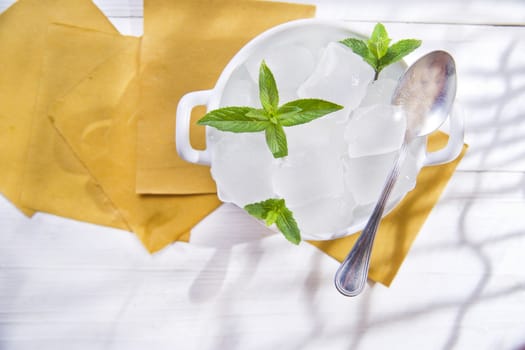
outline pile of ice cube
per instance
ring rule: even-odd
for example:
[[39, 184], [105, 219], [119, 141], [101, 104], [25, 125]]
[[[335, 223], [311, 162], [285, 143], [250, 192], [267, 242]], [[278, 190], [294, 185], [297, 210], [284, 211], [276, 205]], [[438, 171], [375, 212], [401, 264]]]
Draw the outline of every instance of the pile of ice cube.
[[[297, 221], [303, 236], [316, 239], [328, 239], [360, 220], [366, 219], [378, 198], [397, 151], [402, 143], [406, 126], [404, 115], [390, 105], [391, 96], [403, 69], [401, 65], [385, 68], [378, 81], [373, 81], [373, 69], [349, 49], [335, 40], [308, 46], [289, 44], [267, 50], [260, 50], [234, 71], [223, 92], [221, 106], [250, 106], [261, 108], [258, 96], [258, 75], [260, 62], [263, 58], [274, 74], [280, 95], [280, 104], [299, 98], [320, 98], [343, 105], [344, 109], [303, 125], [285, 128], [288, 141], [289, 156], [279, 159], [274, 159], [265, 142], [264, 133], [232, 133], [209, 130], [209, 145], [212, 150], [212, 175], [216, 182], [220, 199], [241, 206], [271, 198], [284, 198]], [[410, 154], [391, 197], [398, 198], [414, 187], [418, 166], [414, 155]], [[414, 150], [420, 149], [419, 145], [411, 145]]]

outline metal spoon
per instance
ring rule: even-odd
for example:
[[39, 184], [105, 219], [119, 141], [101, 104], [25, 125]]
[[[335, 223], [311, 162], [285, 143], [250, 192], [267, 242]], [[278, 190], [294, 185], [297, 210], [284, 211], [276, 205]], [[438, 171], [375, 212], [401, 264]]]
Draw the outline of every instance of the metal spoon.
[[335, 274], [335, 284], [338, 291], [347, 296], [357, 296], [363, 289], [367, 278], [371, 252], [376, 232], [389, 196], [399, 175], [401, 165], [404, 161], [408, 150], [408, 145], [414, 138], [426, 135], [438, 129], [450, 113], [456, 93], [456, 73], [454, 59], [445, 51], [434, 51], [417, 60], [405, 73], [400, 79], [392, 98], [392, 104], [401, 107], [406, 116], [407, 124], [404, 140], [373, 212], [356, 243]]

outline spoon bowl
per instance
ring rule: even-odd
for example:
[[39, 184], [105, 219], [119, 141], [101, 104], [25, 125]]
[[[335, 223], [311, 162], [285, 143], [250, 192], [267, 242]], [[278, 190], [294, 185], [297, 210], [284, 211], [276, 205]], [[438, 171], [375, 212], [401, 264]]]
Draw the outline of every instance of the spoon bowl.
[[407, 119], [407, 137], [411, 138], [427, 135], [438, 129], [446, 119], [452, 108], [456, 93], [457, 80], [456, 75], [455, 63], [450, 54], [444, 51], [434, 51], [417, 60], [404, 74], [400, 79], [392, 97], [392, 104], [402, 107]]
[[400, 107], [407, 120], [407, 128], [402, 146], [387, 178], [383, 189], [370, 218], [352, 249], [337, 271], [334, 280], [336, 288], [345, 296], [357, 296], [363, 289], [367, 278], [373, 242], [389, 196], [399, 175], [400, 168], [406, 157], [409, 142], [417, 137], [426, 135], [438, 129], [447, 118], [452, 109], [456, 91], [456, 77], [455, 62], [449, 54], [443, 51], [434, 51], [417, 60], [401, 77], [393, 95], [392, 104]]

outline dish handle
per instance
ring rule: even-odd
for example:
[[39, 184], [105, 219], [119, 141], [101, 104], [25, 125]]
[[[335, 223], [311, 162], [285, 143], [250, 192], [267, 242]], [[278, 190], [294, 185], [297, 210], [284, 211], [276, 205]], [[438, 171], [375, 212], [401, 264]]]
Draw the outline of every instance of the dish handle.
[[464, 128], [463, 111], [461, 107], [456, 103], [449, 117], [450, 125], [450, 129], [449, 138], [446, 146], [438, 151], [431, 152], [427, 152], [423, 165], [424, 166], [432, 166], [447, 163], [453, 161], [461, 152], [464, 142]]
[[202, 90], [188, 93], [182, 97], [178, 104], [176, 115], [176, 121], [175, 140], [177, 152], [182, 159], [188, 162], [197, 164], [210, 165], [211, 161], [210, 153], [208, 149], [200, 150], [194, 149], [190, 141], [190, 131], [191, 113], [194, 107], [199, 106], [207, 106], [214, 90]]

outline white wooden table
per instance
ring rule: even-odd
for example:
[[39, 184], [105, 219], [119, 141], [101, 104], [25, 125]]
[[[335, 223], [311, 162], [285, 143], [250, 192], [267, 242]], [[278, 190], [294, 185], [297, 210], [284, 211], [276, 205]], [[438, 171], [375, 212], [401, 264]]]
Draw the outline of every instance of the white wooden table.
[[[295, 248], [257, 224], [238, 209], [225, 204], [193, 229], [192, 243], [176, 243], [154, 255], [147, 254], [133, 234], [38, 213], [31, 221], [0, 196], [0, 349], [383, 349], [525, 349], [525, 26], [525, 3], [521, 1], [395, 1], [302, 1], [319, 4], [318, 16], [351, 20], [359, 30], [368, 32], [378, 20], [392, 22], [387, 26], [394, 38], [413, 36], [424, 40], [420, 52], [435, 49], [449, 50], [457, 60], [459, 81], [458, 98], [466, 109], [466, 140], [471, 147], [420, 233], [391, 288], [371, 284], [358, 298], [344, 298], [334, 290], [332, 279], [338, 263], [307, 243]], [[124, 34], [142, 34], [142, 4], [136, 0], [96, 0], [98, 4]], [[0, 0], [1, 10], [13, 1]]]

